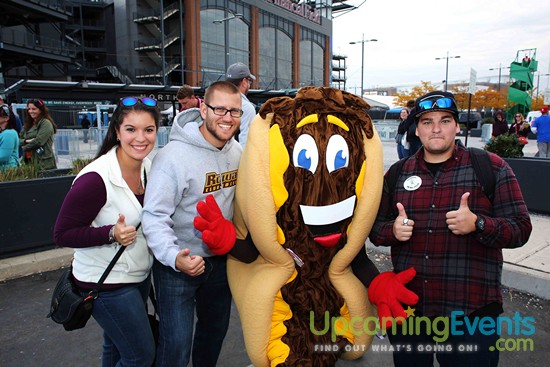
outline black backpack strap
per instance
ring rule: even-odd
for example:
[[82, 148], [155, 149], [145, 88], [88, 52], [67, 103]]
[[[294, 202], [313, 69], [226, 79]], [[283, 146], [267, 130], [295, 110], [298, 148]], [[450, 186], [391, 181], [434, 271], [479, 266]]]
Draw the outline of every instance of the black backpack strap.
[[483, 192], [492, 203], [493, 201], [495, 192], [496, 182], [495, 174], [494, 174], [490, 158], [488, 152], [484, 150], [470, 147], [469, 150], [472, 163], [475, 173], [482, 187]]
[[405, 157], [395, 163], [389, 168], [388, 173], [384, 182], [384, 190], [387, 194], [392, 195], [394, 194], [397, 183], [398, 177], [403, 165], [408, 158], [409, 157]]

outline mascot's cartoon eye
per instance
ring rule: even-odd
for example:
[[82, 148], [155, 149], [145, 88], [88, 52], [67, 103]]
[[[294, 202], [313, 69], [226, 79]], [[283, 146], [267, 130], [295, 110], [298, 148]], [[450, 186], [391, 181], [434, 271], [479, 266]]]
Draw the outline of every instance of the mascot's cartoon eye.
[[326, 156], [326, 163], [329, 173], [344, 167], [347, 167], [349, 162], [349, 148], [344, 138], [340, 135], [334, 135], [330, 137], [327, 147]]
[[319, 159], [318, 154], [318, 149], [314, 139], [311, 135], [303, 134], [297, 140], [294, 147], [293, 154], [293, 162], [294, 166], [306, 169], [314, 173], [316, 171]]

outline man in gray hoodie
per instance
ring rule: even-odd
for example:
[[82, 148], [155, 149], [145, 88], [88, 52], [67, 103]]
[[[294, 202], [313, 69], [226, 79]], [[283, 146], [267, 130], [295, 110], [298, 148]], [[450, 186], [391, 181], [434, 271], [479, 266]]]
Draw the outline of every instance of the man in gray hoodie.
[[[212, 194], [225, 219], [233, 220], [233, 203], [238, 167], [242, 149], [233, 137], [239, 127], [242, 114], [241, 96], [237, 87], [227, 81], [215, 82], [206, 90], [204, 103], [200, 107], [187, 110], [177, 115], [171, 131], [169, 143], [155, 155], [147, 184], [142, 221], [143, 228], [148, 244], [154, 255], [153, 276], [157, 299], [157, 310], [160, 317], [160, 336], [156, 359], [156, 366], [187, 366], [193, 345], [192, 358], [193, 366], [215, 366], [229, 323], [231, 297], [226, 274], [226, 255], [217, 255], [203, 242], [201, 232], [195, 229], [192, 221], [197, 214], [196, 204]], [[198, 319], [193, 337], [193, 327], [195, 311]]]

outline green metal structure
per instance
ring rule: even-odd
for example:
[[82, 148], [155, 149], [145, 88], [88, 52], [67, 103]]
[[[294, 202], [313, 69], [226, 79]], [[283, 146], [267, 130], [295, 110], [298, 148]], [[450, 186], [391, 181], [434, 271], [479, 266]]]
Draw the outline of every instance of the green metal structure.
[[507, 115], [506, 117], [508, 121], [513, 121], [513, 117], [515, 113], [520, 112], [525, 116], [531, 109], [531, 97], [534, 84], [534, 74], [537, 70], [538, 63], [536, 59], [536, 48], [530, 49], [518, 50], [515, 59], [510, 65], [510, 80], [512, 84], [509, 87], [507, 105]]

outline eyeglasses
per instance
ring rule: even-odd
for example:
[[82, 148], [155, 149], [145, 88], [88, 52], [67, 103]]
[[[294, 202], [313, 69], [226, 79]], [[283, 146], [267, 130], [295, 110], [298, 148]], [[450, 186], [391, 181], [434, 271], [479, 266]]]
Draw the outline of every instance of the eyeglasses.
[[229, 112], [231, 117], [235, 118], [239, 118], [243, 115], [243, 111], [240, 109], [227, 109], [223, 107], [212, 106], [206, 103], [204, 104], [209, 108], [213, 110], [214, 114], [220, 116], [224, 116]]
[[440, 97], [442, 98], [432, 99], [432, 98], [422, 101], [418, 103], [418, 109], [421, 110], [426, 110], [434, 108], [435, 105], [437, 109], [438, 108], [452, 108], [456, 109], [456, 105], [454, 100], [452, 98], [444, 97]]
[[157, 102], [155, 99], [147, 97], [139, 98], [141, 97], [126, 97], [121, 99], [120, 100], [120, 104], [126, 107], [130, 107], [134, 106], [139, 102], [140, 102], [146, 106], [150, 107], [154, 107], [157, 106]]

